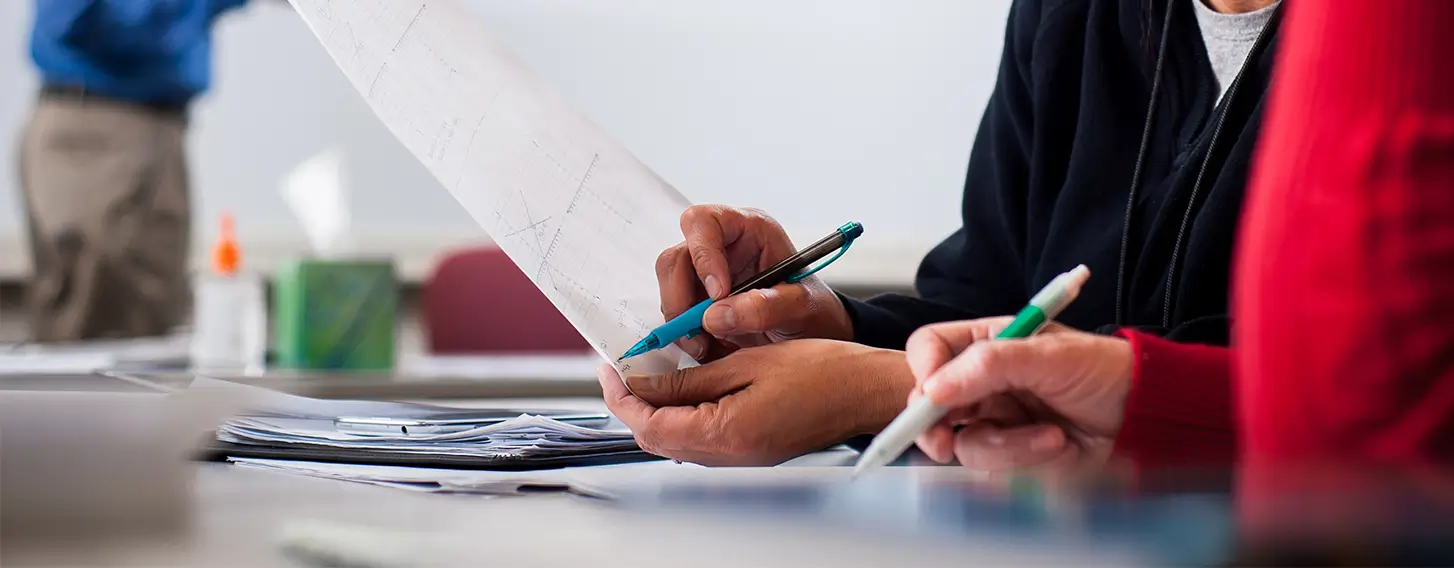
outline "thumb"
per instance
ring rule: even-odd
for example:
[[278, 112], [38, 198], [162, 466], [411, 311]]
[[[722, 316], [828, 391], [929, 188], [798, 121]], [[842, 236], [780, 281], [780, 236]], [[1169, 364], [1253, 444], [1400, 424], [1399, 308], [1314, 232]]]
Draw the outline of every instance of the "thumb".
[[751, 381], [749, 373], [736, 372], [734, 367], [727, 365], [709, 364], [656, 375], [634, 375], [627, 378], [626, 382], [630, 391], [643, 400], [656, 407], [679, 406], [693, 406], [719, 399], [748, 385]]
[[1013, 390], [1027, 390], [1037, 395], [1043, 368], [1060, 362], [1044, 350], [1043, 343], [1045, 336], [1026, 339], [1000, 340], [976, 342], [932, 373], [923, 383], [923, 392], [938, 405], [947, 408], [968, 407], [996, 394]]

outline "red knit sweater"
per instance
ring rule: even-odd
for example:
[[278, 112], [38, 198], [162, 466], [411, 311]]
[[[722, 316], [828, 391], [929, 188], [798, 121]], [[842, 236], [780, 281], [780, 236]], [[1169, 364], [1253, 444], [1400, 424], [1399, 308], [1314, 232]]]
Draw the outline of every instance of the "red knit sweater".
[[1446, 0], [1289, 1], [1275, 84], [1245, 213], [1235, 298], [1238, 382], [1237, 401], [1243, 446], [1249, 462], [1355, 460], [1366, 462], [1449, 461], [1454, 457], [1454, 48], [1454, 1]]
[[1228, 463], [1236, 457], [1230, 387], [1231, 358], [1227, 348], [1171, 342], [1153, 335], [1126, 330], [1118, 334], [1130, 341], [1136, 359], [1133, 374], [1133, 384], [1127, 403], [1124, 422], [1116, 442], [1116, 454], [1133, 460], [1140, 466], [1188, 465], [1219, 465]]

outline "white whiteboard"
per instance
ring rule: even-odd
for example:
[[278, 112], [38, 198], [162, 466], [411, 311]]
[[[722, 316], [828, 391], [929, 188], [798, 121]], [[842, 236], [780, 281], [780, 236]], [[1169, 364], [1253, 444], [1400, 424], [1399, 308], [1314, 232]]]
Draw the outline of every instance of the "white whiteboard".
[[[958, 225], [958, 204], [968, 152], [997, 67], [1008, 0], [743, 0], [732, 2], [693, 0], [554, 0], [550, 2], [471, 0], [470, 5], [493, 31], [565, 97], [695, 202], [721, 202], [762, 207], [778, 216], [799, 241], [812, 240], [851, 218], [864, 222], [868, 230], [859, 250], [825, 273], [828, 279], [852, 271], [905, 281], [920, 254]], [[407, 267], [424, 267], [442, 247], [482, 238], [481, 232], [441, 186], [381, 126], [286, 3], [257, 0], [219, 26], [216, 89], [198, 108], [190, 141], [199, 239], [220, 209], [237, 213], [240, 235], [257, 263], [304, 248], [304, 241], [275, 188], [291, 167], [333, 146], [346, 155], [359, 248], [396, 254]], [[23, 229], [14, 170], [14, 145], [36, 89], [27, 51], [30, 0], [0, 3], [0, 130], [0, 277], [20, 272]]]

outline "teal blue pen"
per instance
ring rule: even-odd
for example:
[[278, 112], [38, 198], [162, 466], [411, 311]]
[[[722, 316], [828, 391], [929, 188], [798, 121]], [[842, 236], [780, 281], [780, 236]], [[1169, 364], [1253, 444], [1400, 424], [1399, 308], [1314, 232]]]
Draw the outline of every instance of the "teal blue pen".
[[[812, 275], [841, 257], [863, 232], [863, 225], [857, 222], [848, 222], [834, 232], [732, 289], [729, 296], [755, 289], [767, 288], [783, 283], [795, 283]], [[693, 337], [701, 332], [703, 316], [714, 300], [709, 298], [653, 330], [618, 359], [622, 360], [665, 347], [680, 339]], [[812, 265], [836, 251], [835, 255], [820, 264]]]

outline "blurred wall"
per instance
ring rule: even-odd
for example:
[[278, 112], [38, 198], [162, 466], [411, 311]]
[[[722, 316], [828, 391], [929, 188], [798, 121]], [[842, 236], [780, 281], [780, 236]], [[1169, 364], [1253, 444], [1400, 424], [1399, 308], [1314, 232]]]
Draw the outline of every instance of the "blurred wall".
[[[509, 45], [570, 100], [694, 201], [758, 206], [778, 216], [802, 244], [853, 218], [865, 222], [869, 235], [827, 276], [906, 282], [922, 253], [955, 227], [964, 167], [980, 114], [992, 87], [1009, 0], [670, 0], [552, 1], [464, 0]], [[418, 277], [441, 249], [487, 239], [452, 198], [379, 124], [285, 2], [256, 0], [219, 25], [216, 88], [197, 108], [191, 140], [198, 242], [206, 243], [218, 210], [235, 211], [246, 252], [257, 267], [303, 250], [306, 243], [276, 189], [279, 180], [297, 164], [332, 147], [342, 150], [353, 195], [354, 239], [363, 250], [397, 256], [407, 274]], [[14, 162], [15, 143], [36, 89], [26, 47], [32, 0], [4, 0], [0, 10], [0, 278], [22, 276], [28, 271]]]

